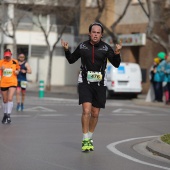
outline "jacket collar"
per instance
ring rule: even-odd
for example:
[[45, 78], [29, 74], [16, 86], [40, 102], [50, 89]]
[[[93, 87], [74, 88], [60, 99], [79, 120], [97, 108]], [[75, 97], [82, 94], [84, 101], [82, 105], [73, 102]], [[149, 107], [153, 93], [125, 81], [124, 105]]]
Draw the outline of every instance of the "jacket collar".
[[[98, 47], [100, 45], [101, 41], [101, 40], [97, 43], [93, 45], [96, 47]], [[92, 45], [90, 41], [89, 39], [90, 46], [91, 45]]]

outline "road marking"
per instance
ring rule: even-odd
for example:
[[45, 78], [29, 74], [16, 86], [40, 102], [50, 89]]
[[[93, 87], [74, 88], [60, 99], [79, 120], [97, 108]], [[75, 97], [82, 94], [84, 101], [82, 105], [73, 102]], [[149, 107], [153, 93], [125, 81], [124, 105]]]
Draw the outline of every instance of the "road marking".
[[11, 115], [11, 117], [15, 117], [19, 118], [22, 117], [20, 118], [25, 117], [32, 117], [29, 115]]
[[156, 136], [148, 136], [146, 137], [132, 138], [120, 141], [114, 142], [116, 143], [112, 143], [108, 145], [107, 144], [107, 148], [112, 152], [115, 153], [115, 154], [130, 160], [134, 162], [135, 162], [146, 165], [158, 168], [161, 168], [166, 170], [170, 170], [170, 168], [161, 166], [159, 165], [153, 164], [139, 160], [123, 153], [116, 149], [116, 145], [127, 142], [140, 139], [151, 138], [158, 137]]
[[168, 116], [168, 114], [148, 114], [145, 116]]
[[28, 112], [32, 111], [30, 112], [34, 111], [32, 112], [36, 111], [47, 112], [56, 112], [56, 110], [51, 109], [40, 106], [37, 106], [35, 107], [24, 109], [24, 111], [30, 111]]
[[[117, 116], [137, 116], [137, 114], [132, 114], [134, 113], [130, 114], [132, 113], [116, 113], [118, 114], [114, 113], [116, 114], [112, 114], [110, 115]], [[155, 114], [149, 113], [147, 114], [143, 114], [141, 115], [150, 116], [168, 116], [168, 114]]]
[[67, 116], [64, 114], [42, 114], [38, 116], [46, 117], [50, 117], [63, 116]]
[[124, 114], [118, 113], [120, 114], [111, 114], [114, 116], [136, 116], [136, 114], [132, 114], [128, 113]]
[[114, 113], [121, 113], [119, 112], [124, 113], [149, 113], [147, 112], [137, 110], [127, 109], [122, 109], [120, 108], [112, 111]]

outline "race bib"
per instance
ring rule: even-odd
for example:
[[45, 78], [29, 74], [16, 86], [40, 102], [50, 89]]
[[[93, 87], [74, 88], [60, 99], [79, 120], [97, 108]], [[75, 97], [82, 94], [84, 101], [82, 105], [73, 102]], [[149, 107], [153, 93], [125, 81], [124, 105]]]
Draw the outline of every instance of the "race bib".
[[21, 86], [22, 88], [26, 88], [27, 84], [27, 81], [21, 81]]
[[97, 72], [89, 71], [87, 73], [87, 81], [92, 82], [100, 82], [102, 80], [102, 76], [101, 72]]
[[5, 68], [3, 71], [3, 76], [7, 77], [11, 77], [13, 73], [13, 70], [10, 68]]

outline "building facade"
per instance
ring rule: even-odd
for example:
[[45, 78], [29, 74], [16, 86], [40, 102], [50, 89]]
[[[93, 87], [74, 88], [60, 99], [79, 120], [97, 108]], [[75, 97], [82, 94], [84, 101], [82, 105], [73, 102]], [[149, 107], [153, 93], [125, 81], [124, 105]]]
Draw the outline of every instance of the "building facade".
[[[62, 20], [63, 20], [62, 16], [58, 15], [54, 12], [44, 13], [47, 7], [46, 2], [38, 4], [38, 2], [34, 1], [34, 6], [32, 5], [32, 1], [16, 1], [4, 0], [3, 5], [1, 2], [1, 12], [4, 7], [4, 14], [1, 13], [1, 25], [4, 30], [8, 33], [12, 35], [14, 34], [13, 28], [10, 23], [15, 22], [15, 25], [17, 25], [15, 33], [15, 39], [17, 46], [17, 54], [24, 53], [27, 57], [27, 59], [32, 69], [32, 74], [28, 76], [28, 81], [37, 83], [42, 79], [46, 85], [47, 77], [47, 71], [49, 67], [49, 56], [47, 43], [44, 34], [40, 28], [36, 26], [36, 21], [37, 17], [36, 9], [42, 10], [42, 14], [38, 14], [40, 15], [41, 22], [45, 29], [51, 29], [48, 38], [50, 45], [50, 49], [61, 35], [60, 33], [65, 25]], [[73, 65], [70, 65], [65, 58], [63, 49], [59, 40], [56, 46], [52, 60], [51, 73], [52, 73], [51, 84], [52, 86], [75, 85], [77, 81], [77, 77], [80, 65], [80, 61]], [[75, 38], [75, 20], [73, 24], [67, 25], [61, 38], [69, 42], [70, 49], [73, 50], [76, 45], [74, 40]], [[13, 47], [14, 39], [1, 32], [1, 48], [9, 48], [14, 51]], [[74, 4], [72, 0], [71, 3], [70, 8], [74, 8]], [[50, 10], [53, 10], [54, 4], [52, 0], [52, 5]], [[55, 4], [60, 8], [64, 8], [59, 4]], [[2, 58], [4, 53], [1, 53]], [[17, 55], [12, 57], [17, 58]], [[64, 10], [67, 10], [65, 6]], [[49, 6], [49, 0], [48, 3], [48, 8]], [[57, 9], [57, 7], [54, 8]]]
[[[148, 24], [148, 18], [142, 9], [138, 1], [139, 0], [132, 0], [125, 15], [120, 21], [116, 27], [114, 31], [118, 35], [118, 39], [121, 39], [123, 43], [123, 47], [121, 55], [123, 62], [128, 62], [137, 63], [140, 65], [142, 73], [142, 79], [143, 93], [147, 93], [150, 83], [149, 76], [149, 72], [150, 68], [153, 63], [153, 58], [157, 56], [157, 53], [165, 50], [158, 44], [156, 44], [146, 38], [146, 31]], [[101, 16], [99, 20], [111, 30], [111, 26], [122, 14], [124, 10], [128, 0], [105, 0], [105, 9]], [[94, 22], [98, 13], [97, 1], [89, 0], [82, 0], [81, 7], [80, 30], [80, 34], [84, 35], [88, 33], [88, 28], [89, 24]], [[103, 40], [113, 46], [112, 40], [110, 36], [105, 35]], [[161, 34], [166, 40], [166, 36], [161, 31], [159, 26], [157, 26], [154, 32]], [[146, 9], [146, 0], [140, 0]]]
[[[56, 40], [60, 35], [63, 25], [68, 25], [62, 35], [62, 39], [68, 41], [72, 52], [78, 44], [83, 41], [88, 39], [88, 26], [95, 21], [97, 14], [98, 16], [97, 0], [81, 0], [80, 9], [74, 17], [74, 21], [70, 24], [66, 19], [64, 23], [61, 15], [60, 17], [61, 10], [67, 14], [66, 17], [71, 16], [71, 11], [74, 11], [74, 7], [77, 5], [74, 0], [61, 1], [63, 5], [61, 5], [59, 0], [40, 1], [38, 0], [33, 1], [31, 0], [2, 0], [1, 3], [0, 18], [1, 27], [10, 29], [7, 31], [12, 32], [12, 28], [10, 24], [11, 19], [15, 19], [21, 17], [17, 25], [15, 35], [18, 53], [25, 53], [32, 68], [33, 72], [28, 78], [31, 82], [37, 82], [44, 79], [45, 85], [47, 80], [47, 72], [49, 65], [49, 59], [48, 48], [45, 37], [41, 29], [34, 24], [33, 21], [37, 21], [37, 11], [41, 10], [42, 14], [38, 13], [43, 24], [47, 30], [51, 29], [50, 35], [48, 37], [51, 49]], [[123, 43], [122, 55], [122, 61], [138, 63], [141, 67], [143, 80], [142, 83], [143, 89], [143, 93], [146, 93], [150, 84], [149, 79], [149, 69], [153, 63], [153, 59], [159, 51], [163, 51], [163, 48], [159, 45], [154, 43], [146, 38], [146, 30], [148, 23], [148, 19], [146, 15], [139, 4], [138, 0], [132, 0], [130, 5], [126, 13], [115, 28], [114, 32], [118, 35], [118, 39], [121, 39]], [[51, 85], [59, 86], [72, 85], [77, 85], [77, 78], [81, 63], [79, 59], [74, 65], [69, 65], [66, 59], [65, 59], [63, 50], [59, 41], [56, 46], [52, 60], [52, 74]], [[106, 27], [112, 31], [111, 26], [120, 16], [123, 12], [126, 4], [128, 0], [105, 0], [105, 8], [101, 15], [99, 20], [106, 25]], [[13, 39], [6, 35], [1, 31], [0, 39], [1, 43], [1, 49], [8, 47], [12, 49], [14, 43]], [[103, 40], [109, 43], [113, 46], [112, 40], [108, 35], [104, 34]], [[50, 11], [55, 11], [55, 12], [44, 13], [47, 7], [51, 3]], [[163, 35], [159, 26], [157, 26], [155, 31]], [[146, 10], [147, 9], [145, 0], [141, 0]], [[66, 6], [72, 10], [66, 12]], [[56, 8], [59, 11], [56, 16]], [[34, 7], [32, 4], [34, 1]], [[46, 8], [42, 8], [43, 5]], [[32, 21], [29, 21], [31, 17]]]

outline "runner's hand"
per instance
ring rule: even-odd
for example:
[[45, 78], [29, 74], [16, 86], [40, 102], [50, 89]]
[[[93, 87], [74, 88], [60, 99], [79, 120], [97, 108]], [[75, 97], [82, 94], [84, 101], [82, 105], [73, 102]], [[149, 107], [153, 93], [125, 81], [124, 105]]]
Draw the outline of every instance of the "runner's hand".
[[61, 44], [63, 47], [65, 51], [67, 51], [69, 47], [68, 44], [69, 43], [62, 40], [64, 39], [61, 39]]
[[21, 68], [20, 72], [24, 73], [28, 72], [26, 70], [22, 69]]
[[19, 74], [19, 70], [15, 70], [14, 72], [17, 76]]
[[118, 54], [119, 54], [122, 47], [122, 41], [120, 40], [119, 44], [116, 44], [115, 53]]
[[2, 65], [0, 69], [3, 70], [6, 68], [3, 66]]

